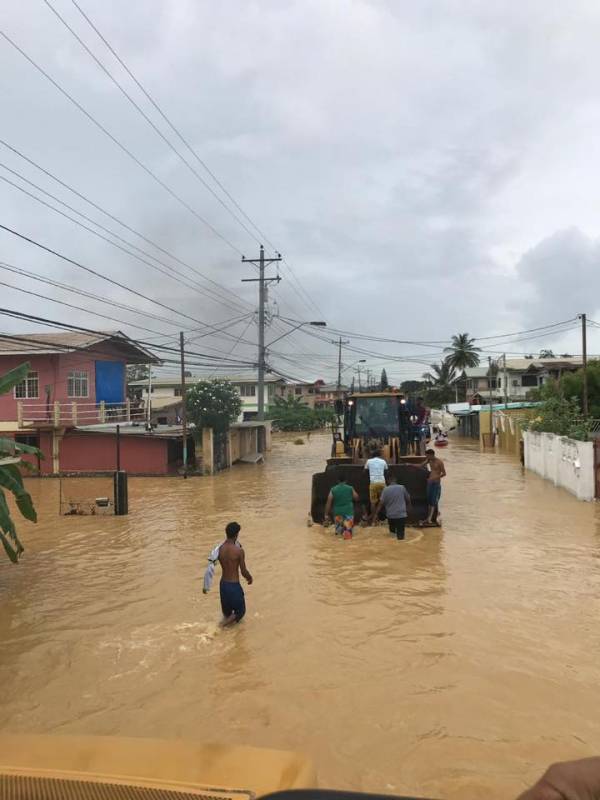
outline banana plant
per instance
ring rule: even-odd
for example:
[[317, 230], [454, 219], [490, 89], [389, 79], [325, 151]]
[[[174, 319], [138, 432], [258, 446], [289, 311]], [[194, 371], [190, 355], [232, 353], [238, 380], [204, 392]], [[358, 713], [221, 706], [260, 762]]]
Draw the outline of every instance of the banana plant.
[[[33, 522], [37, 522], [37, 516], [30, 494], [25, 490], [21, 469], [30, 469], [31, 465], [21, 457], [26, 454], [32, 454], [43, 458], [41, 453], [37, 448], [15, 442], [13, 439], [0, 438], [0, 540], [10, 560], [16, 564], [24, 550], [18, 537], [6, 496], [7, 491], [13, 495], [17, 507], [23, 517]], [[0, 395], [8, 392], [16, 385], [25, 380], [30, 368], [29, 363], [25, 363], [0, 377]]]

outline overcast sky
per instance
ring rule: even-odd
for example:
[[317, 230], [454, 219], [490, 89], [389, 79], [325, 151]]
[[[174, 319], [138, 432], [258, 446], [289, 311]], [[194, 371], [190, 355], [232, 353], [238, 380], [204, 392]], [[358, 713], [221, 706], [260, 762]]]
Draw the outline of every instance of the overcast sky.
[[[599, 140], [600, 6], [595, 0], [553, 4], [541, 1], [333, 2], [327, 0], [210, 2], [202, 0], [78, 0], [81, 6], [244, 211], [286, 258], [280, 286], [272, 295], [282, 316], [302, 321], [325, 319], [331, 328], [404, 340], [443, 341], [464, 330], [480, 338], [572, 319], [580, 311], [600, 320], [600, 145]], [[0, 260], [172, 320], [173, 324], [132, 315], [0, 269], [0, 280], [168, 333], [247, 314], [256, 303], [256, 284], [239, 282], [254, 273], [239, 256], [257, 257], [258, 243], [187, 169], [114, 86], [42, 0], [23, 0], [0, 7], [1, 28], [114, 136], [228, 241], [221, 239], [138, 166], [4, 40], [0, 38], [0, 138], [166, 250], [230, 291], [222, 305], [195, 290], [199, 286], [226, 293], [123, 228], [0, 145], [0, 161], [198, 283], [183, 286], [118, 250], [0, 180], [0, 222], [185, 314], [182, 318], [0, 231]], [[298, 332], [274, 345], [273, 363], [292, 376], [334, 378], [335, 347]], [[379, 345], [347, 336], [351, 342], [391, 361], [364, 356], [376, 373], [384, 362], [393, 381], [421, 374], [441, 346]], [[51, 2], [179, 149], [184, 149], [69, 0]], [[122, 327], [134, 337], [154, 336], [0, 286], [1, 306], [100, 329]], [[552, 337], [509, 344], [509, 352], [581, 352], [576, 329]], [[254, 348], [213, 336], [195, 342], [246, 359], [254, 358]], [[248, 317], [229, 329], [233, 337], [256, 341], [256, 328]], [[1, 332], [41, 330], [23, 322], [2, 317]], [[208, 173], [186, 152], [194, 168], [220, 194]], [[273, 340], [289, 327], [279, 321], [267, 334]], [[363, 355], [347, 349], [343, 362], [349, 366]], [[590, 331], [590, 350], [600, 353], [600, 337]], [[425, 363], [392, 361], [401, 356], [416, 356]], [[24, 186], [21, 181], [0, 167], [0, 175]], [[505, 348], [489, 339], [493, 353]]]

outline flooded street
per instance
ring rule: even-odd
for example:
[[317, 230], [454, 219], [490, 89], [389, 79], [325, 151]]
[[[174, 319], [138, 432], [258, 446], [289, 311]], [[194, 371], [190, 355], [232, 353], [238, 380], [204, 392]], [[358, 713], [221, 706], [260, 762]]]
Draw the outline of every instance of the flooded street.
[[[442, 500], [443, 531], [410, 532], [404, 544], [390, 539], [386, 528], [359, 529], [353, 542], [343, 542], [319, 526], [307, 527], [311, 473], [323, 469], [330, 439], [315, 435], [302, 447], [278, 438], [266, 465], [240, 466], [210, 479], [131, 479], [129, 517], [58, 517], [58, 481], [29, 481], [41, 517], [38, 526], [20, 525], [27, 556], [17, 568], [0, 559], [0, 677], [3, 688], [0, 729], [15, 732], [175, 737], [302, 750], [314, 758], [322, 786], [447, 798], [512, 798], [551, 761], [600, 753], [600, 714], [597, 709], [600, 600], [600, 517], [596, 505], [583, 503], [522, 469], [510, 456], [480, 452], [477, 446], [454, 441], [444, 454], [448, 472]], [[240, 520], [247, 561], [256, 583], [246, 590], [248, 615], [239, 628], [220, 632], [218, 586], [206, 597], [200, 592], [206, 557], [230, 519]], [[109, 493], [108, 480], [90, 481], [89, 497]]]

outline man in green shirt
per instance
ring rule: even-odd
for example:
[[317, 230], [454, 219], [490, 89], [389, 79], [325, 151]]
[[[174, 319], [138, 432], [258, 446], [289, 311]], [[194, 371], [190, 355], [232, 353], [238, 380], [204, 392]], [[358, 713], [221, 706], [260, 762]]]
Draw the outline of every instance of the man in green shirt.
[[351, 539], [352, 537], [354, 522], [354, 502], [359, 501], [359, 496], [352, 486], [347, 483], [343, 475], [338, 478], [338, 483], [331, 489], [327, 499], [325, 511], [325, 518], [332, 518], [335, 525], [335, 533], [343, 535], [343, 539]]

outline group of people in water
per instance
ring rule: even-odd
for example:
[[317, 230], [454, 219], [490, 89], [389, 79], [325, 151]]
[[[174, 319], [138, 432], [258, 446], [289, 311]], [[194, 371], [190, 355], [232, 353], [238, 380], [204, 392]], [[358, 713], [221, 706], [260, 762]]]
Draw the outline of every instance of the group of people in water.
[[[363, 467], [369, 473], [369, 486], [370, 516], [363, 507], [361, 518], [367, 524], [376, 525], [383, 513], [387, 519], [390, 532], [399, 540], [404, 540], [406, 521], [411, 511], [411, 497], [406, 487], [400, 484], [379, 451], [374, 451]], [[337, 483], [330, 489], [325, 508], [325, 523], [333, 522], [336, 533], [347, 539], [352, 539], [356, 516], [356, 506], [360, 500], [358, 493], [348, 482], [344, 474], [340, 473]], [[439, 504], [441, 496], [441, 482], [446, 473], [444, 462], [437, 457], [434, 449], [426, 449], [426, 461], [424, 465], [414, 465], [414, 468], [427, 470], [427, 499], [428, 509], [426, 519], [419, 522], [421, 526], [439, 525]]]
[[[238, 522], [230, 522], [226, 527], [226, 539], [214, 547], [210, 554], [204, 577], [203, 593], [207, 593], [211, 587], [217, 563], [221, 565], [220, 597], [223, 616], [222, 625], [229, 625], [240, 622], [246, 613], [245, 596], [240, 581], [240, 573], [250, 586], [254, 580], [246, 565], [244, 551], [238, 539], [241, 528]], [[387, 520], [390, 532], [399, 540], [405, 539], [405, 528], [407, 519], [412, 510], [410, 493], [404, 485], [400, 484], [380, 451], [374, 450], [363, 466], [369, 477], [370, 515], [364, 506], [358, 516], [364, 524], [377, 525], [383, 514]], [[356, 508], [361, 500], [355, 488], [348, 483], [344, 475], [340, 473], [338, 480], [329, 493], [325, 509], [325, 522], [331, 521], [335, 526], [335, 533], [346, 539], [352, 539], [356, 516]], [[439, 525], [439, 505], [441, 494], [441, 482], [446, 473], [443, 461], [437, 457], [434, 449], [426, 449], [426, 463], [412, 467], [427, 470], [427, 518], [419, 522], [420, 525]]]

